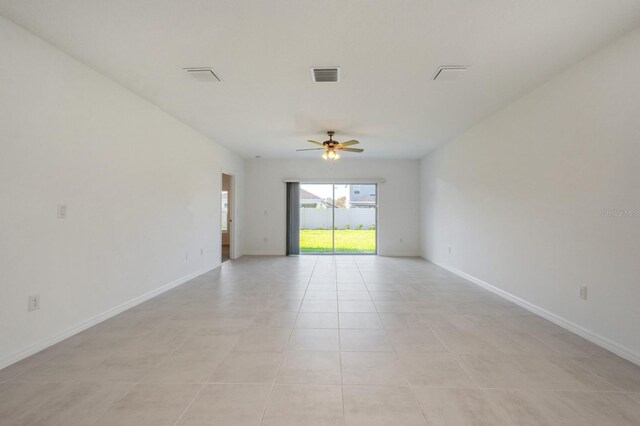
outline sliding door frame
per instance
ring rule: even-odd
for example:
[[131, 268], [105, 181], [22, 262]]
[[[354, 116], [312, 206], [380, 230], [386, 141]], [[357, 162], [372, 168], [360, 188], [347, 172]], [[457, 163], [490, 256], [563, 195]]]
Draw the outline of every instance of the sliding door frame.
[[[331, 228], [332, 234], [332, 252], [299, 252], [300, 255], [310, 254], [311, 255], [378, 255], [378, 240], [379, 230], [378, 226], [379, 220], [379, 192], [380, 182], [376, 180], [372, 181], [362, 180], [360, 179], [355, 182], [343, 181], [335, 181], [329, 182], [325, 181], [305, 180], [298, 181], [300, 186], [299, 189], [303, 184], [316, 185], [332, 185], [332, 198], [333, 202], [332, 211], [332, 224]], [[375, 185], [376, 191], [375, 216], [375, 250], [371, 252], [360, 253], [340, 252], [335, 251], [335, 198], [335, 185]]]

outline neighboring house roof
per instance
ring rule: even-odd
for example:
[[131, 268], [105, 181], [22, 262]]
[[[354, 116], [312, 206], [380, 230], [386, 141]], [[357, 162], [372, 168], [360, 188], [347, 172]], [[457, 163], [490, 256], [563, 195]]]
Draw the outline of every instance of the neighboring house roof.
[[304, 189], [300, 188], [300, 199], [311, 200], [311, 199], [315, 200], [324, 201], [322, 198]]
[[303, 200], [308, 202], [310, 201], [320, 203], [326, 206], [330, 207], [334, 206], [331, 203], [324, 199], [304, 189], [300, 188], [300, 198], [301, 202]]

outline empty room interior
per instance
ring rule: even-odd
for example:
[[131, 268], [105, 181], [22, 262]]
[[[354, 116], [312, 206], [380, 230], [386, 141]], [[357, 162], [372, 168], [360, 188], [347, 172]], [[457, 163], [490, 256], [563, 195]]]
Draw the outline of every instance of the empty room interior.
[[0, 305], [0, 425], [390, 425], [640, 425], [640, 2], [636, 0], [157, 0], [0, 0]]

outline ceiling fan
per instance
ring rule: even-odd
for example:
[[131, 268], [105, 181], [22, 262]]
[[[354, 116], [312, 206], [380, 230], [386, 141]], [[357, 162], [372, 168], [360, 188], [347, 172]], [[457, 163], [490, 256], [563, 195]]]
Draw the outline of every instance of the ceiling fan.
[[316, 145], [322, 146], [318, 148], [301, 149], [295, 150], [298, 151], [323, 150], [322, 158], [326, 160], [327, 159], [335, 160], [341, 157], [340, 156], [337, 151], [343, 151], [360, 153], [364, 151], [364, 149], [358, 148], [347, 148], [350, 146], [355, 145], [360, 143], [356, 140], [351, 140], [341, 143], [333, 140], [332, 137], [335, 133], [334, 131], [328, 131], [327, 133], [329, 136], [329, 140], [323, 142], [319, 142], [312, 140], [307, 141]]

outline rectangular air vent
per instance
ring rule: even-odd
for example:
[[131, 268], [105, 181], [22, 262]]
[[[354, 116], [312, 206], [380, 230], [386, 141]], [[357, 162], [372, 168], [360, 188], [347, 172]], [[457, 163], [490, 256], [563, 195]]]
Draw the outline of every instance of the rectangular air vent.
[[433, 77], [433, 80], [443, 81], [452, 80], [457, 80], [468, 68], [468, 66], [462, 65], [454, 65], [452, 66], [440, 66], [437, 70]]
[[311, 69], [312, 73], [312, 77], [313, 81], [318, 83], [333, 82], [339, 82], [339, 67], [315, 67]]
[[195, 67], [193, 68], [184, 68], [184, 71], [195, 79], [199, 81], [208, 82], [220, 82], [221, 80], [213, 71], [211, 68], [203, 67]]

